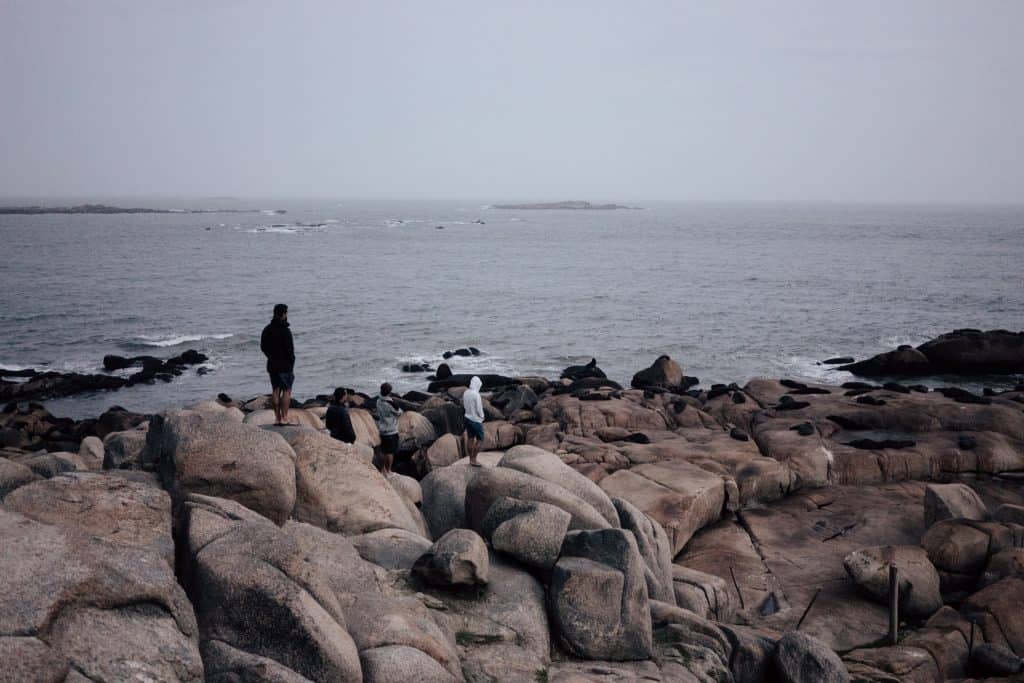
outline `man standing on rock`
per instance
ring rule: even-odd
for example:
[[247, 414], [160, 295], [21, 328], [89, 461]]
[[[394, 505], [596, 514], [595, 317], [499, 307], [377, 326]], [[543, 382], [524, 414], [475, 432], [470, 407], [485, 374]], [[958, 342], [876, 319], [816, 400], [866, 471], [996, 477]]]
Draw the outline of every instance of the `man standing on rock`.
[[273, 319], [263, 330], [261, 337], [261, 350], [267, 358], [267, 370], [269, 374], [272, 388], [272, 402], [276, 420], [275, 424], [279, 426], [288, 424], [288, 414], [292, 393], [295, 357], [292, 333], [288, 321], [288, 307], [284, 304], [276, 304], [273, 310]]
[[380, 388], [380, 395], [377, 400], [377, 420], [381, 443], [380, 448], [380, 470], [385, 477], [390, 476], [395, 454], [397, 451], [399, 441], [398, 426], [398, 417], [403, 411], [397, 407], [390, 396], [392, 389], [391, 385], [385, 382]]
[[483, 427], [484, 415], [481, 396], [479, 392], [483, 382], [476, 376], [472, 376], [469, 388], [464, 393], [462, 398], [465, 413], [464, 422], [464, 449], [469, 458], [471, 466], [476, 467], [482, 466], [476, 461], [484, 436], [484, 431]]

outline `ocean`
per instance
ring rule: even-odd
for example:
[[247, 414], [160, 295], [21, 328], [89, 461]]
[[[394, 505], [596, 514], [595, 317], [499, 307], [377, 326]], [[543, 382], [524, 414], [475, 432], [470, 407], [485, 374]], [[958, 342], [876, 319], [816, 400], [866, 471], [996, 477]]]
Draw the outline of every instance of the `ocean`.
[[[443, 351], [470, 345], [481, 349], [480, 357], [450, 359], [453, 371], [555, 376], [566, 366], [595, 358], [610, 377], [624, 383], [664, 352], [705, 385], [769, 376], [838, 383], [852, 378], [819, 362], [834, 355], [866, 356], [962, 327], [1024, 329], [1024, 208], [758, 203], [637, 203], [639, 210], [498, 210], [473, 201], [121, 201], [120, 206], [266, 209], [251, 213], [0, 216], [0, 329], [0, 366], [98, 372], [105, 354], [171, 356], [191, 347], [210, 355], [207, 375], [191, 370], [173, 382], [48, 401], [51, 412], [77, 418], [96, 415], [112, 404], [147, 413], [220, 394], [248, 397], [269, 391], [258, 339], [275, 303], [288, 303], [297, 352], [295, 395], [301, 400], [343, 385], [372, 393], [385, 380], [401, 391], [426, 388], [426, 375], [402, 373], [403, 362], [441, 363]], [[1011, 385], [1013, 378], [987, 378], [973, 384]]]

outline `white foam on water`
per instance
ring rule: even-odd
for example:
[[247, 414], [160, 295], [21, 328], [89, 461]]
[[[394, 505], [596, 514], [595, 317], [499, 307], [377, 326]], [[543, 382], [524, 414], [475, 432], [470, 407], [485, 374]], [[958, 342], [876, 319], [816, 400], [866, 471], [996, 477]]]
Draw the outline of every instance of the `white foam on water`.
[[137, 343], [144, 346], [161, 347], [166, 347], [177, 346], [185, 343], [194, 342], [210, 339], [215, 340], [221, 340], [233, 337], [233, 333], [222, 333], [218, 334], [205, 335], [197, 334], [187, 334], [168, 337], [160, 337], [145, 335], [139, 335]]

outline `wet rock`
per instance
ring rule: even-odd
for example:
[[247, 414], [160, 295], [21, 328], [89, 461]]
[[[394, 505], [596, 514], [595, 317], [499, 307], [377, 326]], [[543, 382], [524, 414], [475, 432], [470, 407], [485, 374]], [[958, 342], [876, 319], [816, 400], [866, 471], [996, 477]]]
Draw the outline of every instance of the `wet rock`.
[[882, 546], [855, 551], [844, 558], [843, 564], [847, 572], [863, 593], [880, 604], [887, 604], [889, 591], [889, 564], [895, 564], [898, 569], [901, 613], [913, 618], [927, 618], [942, 606], [939, 575], [922, 548], [914, 546]]
[[840, 365], [849, 364], [855, 362], [854, 358], [847, 356], [841, 356], [837, 357], [833, 357], [822, 361], [823, 364], [830, 365]]
[[926, 486], [924, 500], [924, 523], [926, 529], [931, 527], [934, 523], [942, 520], [959, 518], [975, 520], [984, 520], [988, 515], [986, 507], [978, 495], [969, 487], [963, 484], [930, 484]]
[[847, 371], [857, 375], [870, 377], [875, 376], [889, 376], [908, 377], [934, 374], [935, 369], [927, 357], [920, 351], [909, 346], [901, 346], [899, 349], [879, 354], [869, 359], [862, 361], [840, 366], [839, 370]]
[[412, 574], [432, 585], [449, 587], [482, 585], [487, 583], [489, 567], [487, 548], [480, 536], [474, 532], [466, 529], [453, 529], [442, 536], [413, 564]]
[[572, 380], [577, 380], [585, 378], [597, 378], [602, 379], [606, 378], [606, 374], [598, 367], [596, 359], [592, 358], [587, 364], [581, 365], [569, 366], [563, 370], [559, 377]]
[[566, 537], [561, 556], [553, 569], [549, 591], [549, 603], [554, 632], [562, 646], [575, 655], [588, 659], [632, 660], [649, 658], [653, 651], [650, 611], [642, 563], [633, 534], [616, 528], [603, 530], [570, 532]]
[[558, 558], [564, 538], [572, 518], [568, 512], [549, 504], [506, 497], [500, 497], [491, 505], [482, 523], [482, 535], [489, 540], [494, 549], [509, 555], [525, 564], [543, 569], [550, 569]]
[[147, 438], [147, 457], [160, 464], [161, 477], [177, 506], [189, 492], [232, 499], [277, 523], [282, 523], [290, 516], [295, 505], [295, 453], [281, 436], [252, 425], [240, 424], [227, 417], [182, 411], [153, 416]]
[[789, 683], [846, 683], [851, 680], [845, 666], [837, 654], [817, 639], [799, 632], [792, 631], [785, 634], [777, 643], [774, 659], [780, 680]]
[[985, 332], [977, 330], [963, 329], [944, 334], [919, 346], [919, 351], [926, 356], [937, 371], [945, 373], [970, 374], [1010, 374], [1024, 371], [1024, 332], [1011, 332], [1003, 330], [993, 330]]

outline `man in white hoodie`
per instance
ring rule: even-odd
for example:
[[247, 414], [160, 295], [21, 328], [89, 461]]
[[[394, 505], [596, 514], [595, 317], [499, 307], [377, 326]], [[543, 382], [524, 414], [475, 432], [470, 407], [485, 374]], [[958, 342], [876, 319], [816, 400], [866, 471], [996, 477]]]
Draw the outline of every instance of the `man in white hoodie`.
[[482, 466], [476, 461], [484, 436], [483, 426], [484, 416], [482, 401], [479, 391], [482, 385], [482, 381], [476, 375], [471, 378], [469, 389], [464, 392], [462, 399], [465, 413], [464, 422], [464, 449], [469, 458], [471, 465], [475, 467]]

